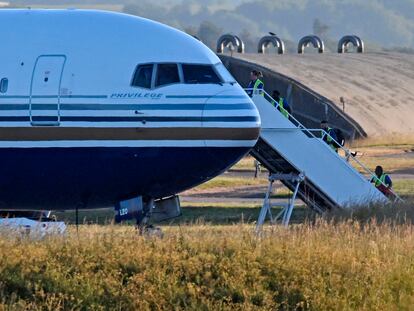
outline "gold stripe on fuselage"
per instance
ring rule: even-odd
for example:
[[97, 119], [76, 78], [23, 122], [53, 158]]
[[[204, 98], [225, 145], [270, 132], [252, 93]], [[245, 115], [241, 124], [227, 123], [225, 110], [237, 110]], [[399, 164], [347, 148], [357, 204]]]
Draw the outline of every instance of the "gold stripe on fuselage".
[[201, 128], [197, 127], [193, 128], [185, 127], [157, 128], [101, 128], [63, 127], [0, 127], [0, 141], [46, 141], [69, 140], [256, 140], [260, 132], [260, 128]]

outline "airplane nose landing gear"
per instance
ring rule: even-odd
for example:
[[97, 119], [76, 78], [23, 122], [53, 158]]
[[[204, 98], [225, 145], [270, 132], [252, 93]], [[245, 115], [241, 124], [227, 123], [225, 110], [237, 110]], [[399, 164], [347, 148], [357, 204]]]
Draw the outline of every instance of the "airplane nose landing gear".
[[142, 196], [119, 202], [115, 207], [116, 215], [114, 220], [118, 223], [127, 220], [135, 219], [137, 229], [140, 235], [154, 236], [161, 237], [163, 235], [160, 228], [154, 227], [150, 222], [150, 220], [154, 222], [159, 222], [171, 219], [181, 215], [180, 201], [178, 196], [174, 196], [164, 199], [153, 200], [153, 199], [143, 200]]
[[161, 228], [153, 226], [152, 224], [146, 224], [148, 225], [141, 226], [137, 226], [138, 231], [139, 235], [147, 237], [152, 237], [163, 238], [164, 234], [161, 229]]
[[138, 214], [136, 218], [136, 227], [138, 231], [139, 235], [144, 236], [154, 237], [158, 237], [162, 238], [163, 234], [161, 228], [153, 226], [153, 225], [149, 223], [151, 217], [153, 213], [153, 211], [155, 207], [154, 201], [155, 200], [151, 199], [149, 200], [143, 204], [142, 213]]

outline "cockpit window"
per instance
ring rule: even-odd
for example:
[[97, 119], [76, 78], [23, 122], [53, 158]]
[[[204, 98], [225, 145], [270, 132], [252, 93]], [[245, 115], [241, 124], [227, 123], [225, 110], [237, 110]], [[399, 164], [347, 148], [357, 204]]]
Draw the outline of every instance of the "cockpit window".
[[155, 87], [156, 87], [169, 84], [178, 83], [180, 82], [180, 76], [179, 78], [178, 68], [177, 64], [158, 64], [157, 67], [157, 74], [156, 78]]
[[232, 83], [236, 83], [236, 81], [235, 79], [226, 68], [222, 63], [217, 63], [215, 66], [216, 70], [221, 77], [224, 82]]
[[151, 88], [152, 77], [153, 69], [154, 64], [144, 64], [138, 66], [135, 72], [132, 83], [132, 86], [146, 88]]
[[182, 64], [182, 69], [184, 77], [184, 82], [188, 84], [195, 84], [216, 83], [222, 83], [222, 82], [216, 73], [211, 65], [200, 65], [186, 64]]

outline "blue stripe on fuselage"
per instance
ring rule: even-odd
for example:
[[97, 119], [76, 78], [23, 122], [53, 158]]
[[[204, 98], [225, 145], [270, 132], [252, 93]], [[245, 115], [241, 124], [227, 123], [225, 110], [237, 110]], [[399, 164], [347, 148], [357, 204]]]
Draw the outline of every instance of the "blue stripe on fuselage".
[[[106, 95], [59, 95], [61, 96], [55, 95], [31, 95], [33, 96], [27, 95], [0, 95], [0, 99], [13, 99], [44, 98], [94, 98], [99, 99], [108, 98], [108, 96]], [[247, 95], [166, 95], [166, 98], [222, 98], [230, 98], [235, 99], [233, 98], [245, 99]]]
[[25, 95], [0, 95], [0, 99], [19, 99], [38, 98], [36, 99], [43, 98], [74, 98], [78, 99], [87, 98], [101, 99], [108, 98], [108, 96], [106, 95], [59, 95], [61, 96], [55, 95], [31, 95], [33, 96]]
[[[96, 110], [100, 111], [111, 110], [204, 110], [251, 110], [255, 107], [250, 103], [228, 104], [73, 104], [61, 103], [59, 109], [64, 111], [83, 110], [89, 110], [91, 111]], [[0, 110], [27, 110], [30, 108], [29, 104], [0, 104]], [[37, 104], [31, 104], [31, 110], [54, 110], [58, 109], [58, 104]]]
[[213, 98], [232, 99], [236, 99], [234, 98], [240, 99], [244, 99], [248, 96], [246, 95], [166, 95], [166, 98], [187, 98], [185, 99], [192, 98], [206, 98], [204, 99]]
[[81, 105], [77, 104], [61, 104], [61, 110], [204, 110], [248, 110], [253, 109], [252, 104], [248, 103], [243, 103], [239, 104], [128, 104], [108, 104], [104, 105], [88, 104]]

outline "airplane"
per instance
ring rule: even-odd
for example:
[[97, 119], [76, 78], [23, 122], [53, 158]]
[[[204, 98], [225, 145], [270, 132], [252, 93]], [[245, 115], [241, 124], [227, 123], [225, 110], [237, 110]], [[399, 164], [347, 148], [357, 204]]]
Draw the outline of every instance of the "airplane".
[[[9, 31], [3, 32], [0, 59], [0, 210], [22, 211], [88, 209], [116, 206], [121, 220], [126, 214], [140, 216], [140, 221], [145, 222], [155, 202], [168, 198], [176, 198], [176, 194], [205, 182], [224, 172], [246, 155], [257, 142], [260, 132], [260, 117], [255, 105], [213, 52], [200, 41], [181, 31], [154, 21], [125, 14], [94, 10], [2, 9], [0, 13], [0, 25]], [[134, 214], [127, 210], [134, 206]]]

